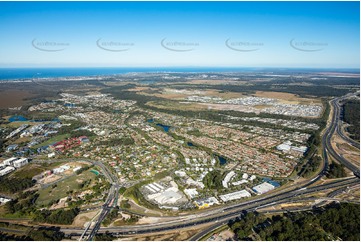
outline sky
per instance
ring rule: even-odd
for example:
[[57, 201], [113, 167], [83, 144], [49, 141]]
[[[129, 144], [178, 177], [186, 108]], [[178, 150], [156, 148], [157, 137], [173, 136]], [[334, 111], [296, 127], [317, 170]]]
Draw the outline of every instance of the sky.
[[360, 68], [360, 2], [0, 2], [0, 67], [201, 67], [271, 67], [314, 68]]

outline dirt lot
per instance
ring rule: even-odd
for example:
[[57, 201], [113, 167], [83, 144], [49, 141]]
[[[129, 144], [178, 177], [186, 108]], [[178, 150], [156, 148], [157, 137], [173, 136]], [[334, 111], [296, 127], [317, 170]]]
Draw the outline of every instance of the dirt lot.
[[360, 151], [347, 143], [337, 135], [335, 135], [332, 140], [332, 144], [336, 152], [337, 152], [353, 163], [355, 165], [359, 167], [360, 165]]
[[200, 232], [201, 229], [194, 229], [196, 230], [182, 231], [175, 231], [164, 234], [152, 235], [146, 236], [142, 236], [123, 239], [123, 240], [128, 241], [132, 240], [135, 241], [183, 241], [187, 240], [197, 233]]
[[84, 213], [78, 214], [75, 218], [72, 225], [76, 227], [84, 227], [84, 225], [85, 223], [90, 221], [99, 211], [99, 210], [100, 209]]
[[187, 83], [194, 84], [205, 84], [212, 85], [227, 84], [234, 85], [245, 84], [248, 82], [244, 81], [240, 81], [228, 80], [192, 80], [187, 82]]

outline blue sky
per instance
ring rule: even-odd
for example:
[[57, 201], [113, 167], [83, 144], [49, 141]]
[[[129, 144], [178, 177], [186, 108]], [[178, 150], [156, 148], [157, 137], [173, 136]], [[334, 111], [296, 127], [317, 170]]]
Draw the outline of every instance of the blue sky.
[[270, 67], [358, 68], [360, 56], [360, 17], [359, 2], [173, 2], [0, 2], [0, 67], [160, 67], [167, 66]]

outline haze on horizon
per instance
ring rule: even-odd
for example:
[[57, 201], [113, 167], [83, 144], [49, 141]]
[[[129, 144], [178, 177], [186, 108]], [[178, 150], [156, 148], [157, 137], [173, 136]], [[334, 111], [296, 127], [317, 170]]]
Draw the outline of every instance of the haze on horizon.
[[182, 67], [212, 66], [221, 67], [268, 67], [311, 68], [359, 68], [360, 50], [360, 12], [359, 2], [353, 2], [170, 2], [0, 2], [0, 30], [3, 34], [0, 40], [0, 67]]

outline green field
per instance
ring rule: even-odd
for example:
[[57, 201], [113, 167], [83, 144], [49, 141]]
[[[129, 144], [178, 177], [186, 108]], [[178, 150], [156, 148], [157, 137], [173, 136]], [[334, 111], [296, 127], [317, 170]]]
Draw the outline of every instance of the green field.
[[75, 191], [79, 190], [79, 186], [78, 185], [85, 181], [90, 179], [95, 180], [96, 175], [93, 173], [89, 171], [84, 171], [84, 172], [78, 175], [73, 175], [64, 180], [57, 183], [55, 189], [51, 186], [47, 187], [49, 188], [39, 190], [39, 196], [36, 202], [37, 205], [45, 205], [49, 204], [49, 202], [63, 198], [67, 196], [67, 192], [70, 191]]
[[53, 162], [55, 163], [46, 164], [48, 163], [42, 164], [31, 164], [31, 163], [17, 170], [11, 174], [11, 177], [24, 178], [31, 178], [47, 170], [53, 169], [55, 167], [59, 166], [65, 162]]
[[51, 138], [39, 144], [34, 146], [33, 148], [37, 149], [38, 148], [44, 146], [49, 145], [53, 143], [58, 142], [70, 137], [70, 134], [61, 134], [63, 135], [58, 135]]

